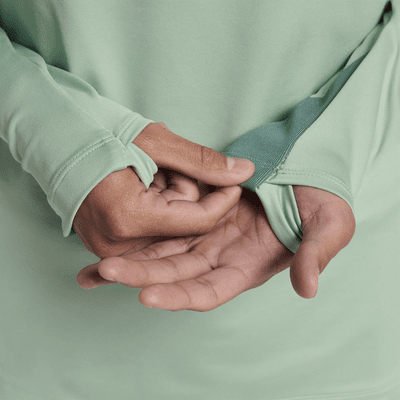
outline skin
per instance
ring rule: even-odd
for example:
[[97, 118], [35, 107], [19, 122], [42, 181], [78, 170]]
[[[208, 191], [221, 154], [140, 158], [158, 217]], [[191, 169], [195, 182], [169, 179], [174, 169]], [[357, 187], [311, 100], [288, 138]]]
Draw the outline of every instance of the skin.
[[[250, 160], [231, 159], [211, 149], [186, 140], [174, 134], [162, 123], [151, 123], [137, 137], [133, 143], [139, 147], [150, 156], [161, 170], [155, 176], [153, 183], [148, 190], [131, 167], [111, 173], [92, 189], [79, 208], [73, 222], [73, 228], [89, 251], [101, 258], [120, 255], [131, 249], [138, 249], [155, 241], [161, 236], [180, 236], [207, 233], [239, 200], [242, 191], [236, 185], [248, 179], [254, 173], [254, 165]], [[218, 190], [201, 197], [197, 180], [212, 185], [221, 186]]]
[[208, 232], [200, 235], [166, 239], [147, 245], [140, 249], [133, 248], [120, 256], [107, 258], [80, 271], [77, 278], [80, 286], [86, 289], [117, 282], [130, 287], [143, 288], [139, 296], [140, 302], [146, 306], [175, 311], [180, 310], [208, 311], [220, 306], [245, 291], [262, 285], [278, 273], [289, 267], [293, 289], [303, 298], [314, 298], [318, 289], [318, 278], [332, 258], [350, 242], [355, 230], [355, 220], [351, 210], [345, 201], [333, 194], [316, 188], [300, 186], [293, 186], [304, 233], [301, 245], [294, 255], [279, 241], [270, 226], [267, 216], [258, 198], [255, 194], [245, 190], [240, 199], [220, 221]]

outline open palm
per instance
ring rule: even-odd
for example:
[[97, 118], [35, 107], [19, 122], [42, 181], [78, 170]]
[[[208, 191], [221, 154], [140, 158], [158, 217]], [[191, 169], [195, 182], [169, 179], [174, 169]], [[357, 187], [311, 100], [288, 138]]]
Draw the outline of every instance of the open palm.
[[304, 231], [303, 242], [294, 256], [277, 238], [271, 228], [264, 210], [257, 196], [246, 190], [240, 200], [210, 232], [199, 236], [183, 237], [160, 241], [138, 251], [129, 251], [119, 257], [107, 258], [82, 270], [78, 276], [78, 282], [82, 287], [90, 288], [109, 283], [113, 280], [128, 286], [143, 288], [139, 297], [141, 303], [147, 306], [171, 310], [187, 309], [201, 311], [214, 309], [245, 291], [263, 284], [276, 274], [290, 267], [293, 287], [300, 296], [308, 298], [315, 296], [318, 285], [318, 276], [337, 252], [348, 244], [354, 233], [355, 223], [350, 207], [340, 198], [323, 190], [295, 185], [294, 190]]

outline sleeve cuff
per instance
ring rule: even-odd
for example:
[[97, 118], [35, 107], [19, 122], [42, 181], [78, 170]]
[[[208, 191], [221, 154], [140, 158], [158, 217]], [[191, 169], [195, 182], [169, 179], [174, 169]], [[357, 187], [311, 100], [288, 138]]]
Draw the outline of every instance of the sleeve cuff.
[[302, 239], [303, 234], [302, 225], [295, 198], [292, 185], [278, 185], [267, 183], [262, 183], [255, 191], [259, 197], [264, 207], [270, 224], [272, 229], [278, 238], [291, 252], [295, 253], [299, 247]]
[[81, 204], [88, 194], [100, 181], [113, 172], [121, 170], [129, 166], [133, 167], [143, 183], [148, 188], [153, 179], [153, 175], [157, 172], [157, 167], [153, 160], [143, 151], [132, 143], [134, 139], [151, 121], [142, 117], [135, 113], [129, 120], [128, 127], [125, 122], [123, 132], [114, 134], [110, 133], [91, 145], [67, 162], [59, 171], [52, 183], [48, 197], [49, 204], [62, 219], [62, 227], [63, 237], [73, 234], [72, 225], [75, 215]]

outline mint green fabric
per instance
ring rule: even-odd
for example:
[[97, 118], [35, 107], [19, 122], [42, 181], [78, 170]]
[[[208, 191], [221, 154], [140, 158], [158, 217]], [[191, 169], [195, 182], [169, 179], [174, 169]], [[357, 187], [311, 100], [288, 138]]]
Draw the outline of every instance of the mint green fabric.
[[44, 60], [36, 53], [20, 45], [11, 43], [2, 29], [0, 29], [0, 67], [1, 71], [0, 90], [2, 97], [7, 100], [2, 102], [0, 117], [0, 137], [8, 143], [13, 157], [22, 164], [23, 169], [33, 175], [46, 194], [49, 203], [62, 220], [62, 228], [64, 236], [70, 235], [74, 216], [81, 203], [93, 187], [113, 171], [118, 171], [130, 165], [136, 168], [138, 174], [148, 188], [158, 167], [144, 152], [132, 143], [141, 130], [152, 121], [98, 94], [89, 84], [65, 71], [45, 64]]
[[302, 223], [300, 217], [292, 185], [278, 185], [266, 184], [264, 183], [254, 190], [260, 198], [267, 213], [269, 221], [276, 235], [285, 246], [291, 251], [295, 253], [300, 246], [303, 235]]
[[297, 140], [326, 109], [365, 57], [365, 54], [343, 70], [335, 79], [326, 92], [323, 97], [311, 97], [304, 100], [297, 104], [290, 113], [283, 121], [273, 122], [264, 126], [255, 129], [247, 133], [223, 150], [223, 154], [232, 157], [246, 158], [252, 161], [255, 166], [255, 171], [252, 177], [240, 185], [254, 191], [277, 170], [284, 161]]
[[[290, 154], [290, 163], [297, 167], [305, 162], [309, 162], [304, 172], [308, 180], [303, 185], [318, 187], [333, 193], [344, 199], [353, 208], [353, 193], [348, 184], [343, 182], [350, 178], [349, 171], [356, 171], [349, 168], [343, 169], [335, 159], [327, 162], [332, 151], [336, 149], [335, 157], [343, 151], [342, 143], [330, 147], [325, 157], [311, 158], [307, 157], [308, 147], [297, 148], [295, 153], [291, 154], [293, 146], [303, 133], [307, 132], [307, 143], [310, 147], [314, 140], [308, 134], [311, 126], [319, 117], [323, 121], [330, 117], [331, 124], [328, 130], [325, 126], [324, 140], [326, 135], [338, 137], [338, 121], [343, 121], [343, 115], [348, 114], [349, 104], [341, 94], [340, 109], [331, 114], [330, 108], [325, 115], [324, 112], [371, 50], [375, 50], [365, 63], [367, 67], [360, 72], [362, 82], [366, 82], [368, 73], [372, 77], [375, 94], [369, 96], [374, 105], [368, 105], [375, 114], [379, 112], [376, 104], [382, 84], [378, 79], [373, 78], [377, 71], [376, 64], [382, 65], [382, 60], [385, 56], [390, 59], [398, 46], [398, 22], [396, 17], [384, 33], [384, 39], [378, 41], [383, 29], [390, 21], [392, 13], [387, 12], [379, 23], [370, 33], [353, 53], [345, 66], [313, 95], [297, 104], [283, 121], [274, 122], [255, 129], [238, 139], [222, 152], [230, 157], [241, 157], [249, 159], [255, 164], [256, 170], [253, 176], [241, 185], [257, 193], [261, 199], [266, 210], [275, 233], [288, 249], [295, 253], [300, 245], [303, 233], [299, 214], [291, 185], [287, 185], [288, 179], [281, 185], [272, 187], [264, 182], [278, 180], [277, 175], [287, 174], [290, 168], [285, 162]], [[369, 156], [371, 152], [370, 146], [366, 145], [365, 128], [351, 131], [353, 141], [352, 149], [357, 149], [356, 153], [348, 154], [348, 162], [355, 158], [359, 160]], [[398, 61], [384, 74], [390, 83], [394, 82], [394, 95], [382, 101], [400, 106], [400, 87], [395, 83], [399, 68]], [[395, 121], [394, 128], [388, 132], [381, 130], [378, 141], [389, 140], [395, 147], [397, 135]], [[323, 171], [328, 165], [335, 174], [323, 174], [318, 182], [313, 180], [317, 171]], [[352, 91], [355, 103], [362, 94]], [[353, 176], [359, 185], [364, 175]], [[375, 128], [371, 121], [369, 137], [373, 137], [374, 133], [371, 128]], [[298, 171], [296, 176], [291, 182], [298, 182]], [[361, 82], [357, 73], [354, 78]], [[386, 38], [392, 36], [392, 43]], [[315, 129], [318, 135], [322, 129]], [[394, 115], [390, 120], [397, 119]], [[391, 76], [390, 81], [386, 76]], [[384, 90], [392, 90], [391, 87]]]
[[[400, 114], [394, 111], [400, 109], [400, 63], [399, 59], [400, 23], [398, 14], [388, 13], [380, 25], [375, 28], [353, 54], [348, 63], [365, 52], [370, 52], [329, 107], [307, 130], [306, 135], [301, 136], [286, 159], [275, 170], [256, 191], [260, 197], [267, 212], [273, 216], [270, 220], [275, 232], [280, 239], [294, 253], [301, 244], [302, 230], [297, 208], [289, 196], [280, 196], [278, 201], [271, 200], [275, 197], [263, 194], [274, 192], [293, 192], [285, 186], [295, 184], [316, 187], [333, 193], [345, 200], [355, 213], [355, 200], [362, 185], [368, 175], [382, 163], [387, 154], [391, 152], [400, 155], [399, 138]], [[315, 96], [320, 96], [331, 86], [329, 81]], [[318, 146], [318, 152], [309, 157], [309, 148]], [[396, 162], [393, 166], [395, 173], [400, 168]], [[270, 188], [271, 184], [278, 187]], [[297, 226], [292, 222], [297, 220]]]
[[220, 151], [254, 128], [285, 119], [297, 104], [313, 95], [320, 97], [361, 48], [378, 24], [387, 1], [365, 0], [322, 2], [318, 0], [286, 0], [254, 1], [241, 0], [167, 1], [47, 0], [26, 1], [0, 0], [0, 334], [0, 400], [248, 400], [391, 400], [400, 398], [399, 254], [400, 182], [398, 119], [399, 80], [398, 21], [399, 1], [392, 1], [393, 16], [377, 38], [369, 41], [369, 53], [319, 118], [298, 139], [278, 170], [256, 189], [276, 234], [294, 252], [302, 236], [292, 185], [309, 184], [337, 193], [352, 205], [358, 225], [352, 242], [333, 259], [320, 278], [320, 289], [314, 300], [300, 299], [291, 287], [288, 269], [265, 284], [208, 313], [170, 312], [144, 308], [138, 301], [139, 290], [117, 284], [86, 291], [77, 286], [76, 275], [81, 268], [98, 261], [70, 231], [71, 221], [84, 196], [109, 172], [134, 164], [148, 185], [156, 165], [130, 143], [150, 121], [163, 121], [174, 133]]

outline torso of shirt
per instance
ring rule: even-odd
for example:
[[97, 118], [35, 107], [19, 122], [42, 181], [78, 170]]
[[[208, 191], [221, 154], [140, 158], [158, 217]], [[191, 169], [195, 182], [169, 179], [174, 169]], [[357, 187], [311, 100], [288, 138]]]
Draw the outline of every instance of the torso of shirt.
[[[392, 300], [398, 281], [385, 274], [374, 276], [364, 272], [382, 261], [380, 256], [396, 246], [396, 236], [385, 237], [385, 232], [394, 231], [395, 220], [386, 216], [373, 196], [367, 199], [386, 219], [387, 225], [360, 223], [359, 234], [348, 249], [339, 254], [320, 278], [320, 290], [315, 301], [306, 301], [293, 292], [288, 269], [259, 288], [247, 292], [208, 314], [185, 311], [175, 313], [145, 308], [138, 301], [139, 290], [117, 284], [86, 291], [78, 287], [75, 276], [80, 269], [99, 260], [84, 248], [76, 235], [62, 238], [59, 222], [37, 184], [10, 155], [8, 147], [2, 142], [0, 146], [0, 218], [1, 288], [0, 292], [1, 338], [0, 398], [7, 400], [76, 400], [189, 400], [235, 400], [328, 399], [347, 398], [375, 400], [393, 381], [397, 364], [395, 341], [397, 322], [387, 316], [392, 310], [382, 311]], [[70, 72], [86, 81], [101, 94], [152, 120], [164, 122], [172, 131], [191, 140], [219, 150], [251, 129], [267, 122], [282, 119], [295, 104], [314, 93], [344, 65], [354, 50], [380, 19], [386, 1], [188, 0], [0, 0], [0, 23], [12, 40], [39, 53], [47, 63]], [[391, 182], [379, 180], [378, 192], [390, 190]], [[376, 290], [377, 285], [385, 286], [385, 290]]]
[[312, 94], [338, 70], [378, 21], [385, 5], [385, 1], [304, 1], [188, 0], [132, 0], [120, 0], [113, 2], [106, 0], [30, 0], [19, 1], [1, 0], [0, 5], [0, 21], [13, 40], [41, 54], [47, 63], [64, 69], [84, 79], [101, 94], [118, 102], [150, 119], [164, 122], [177, 134], [217, 149], [221, 149], [250, 129], [268, 122], [281, 119], [296, 103]]

